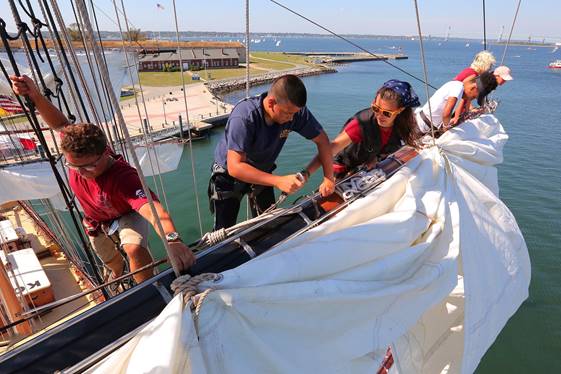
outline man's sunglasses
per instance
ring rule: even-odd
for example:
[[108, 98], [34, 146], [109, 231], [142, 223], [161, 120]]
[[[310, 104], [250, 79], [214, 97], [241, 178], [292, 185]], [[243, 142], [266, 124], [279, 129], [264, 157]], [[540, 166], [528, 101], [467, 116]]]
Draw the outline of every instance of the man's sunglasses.
[[398, 109], [393, 111], [388, 110], [384, 110], [378, 106], [374, 103], [372, 103], [372, 110], [377, 114], [381, 113], [384, 116], [388, 118], [390, 118], [400, 113], [402, 109]]
[[71, 164], [66, 161], [65, 164], [66, 167], [73, 170], [83, 170], [88, 171], [90, 172], [95, 170], [98, 165], [98, 164], [105, 153], [104, 153], [98, 157], [97, 160], [91, 163], [84, 165], [75, 165]]

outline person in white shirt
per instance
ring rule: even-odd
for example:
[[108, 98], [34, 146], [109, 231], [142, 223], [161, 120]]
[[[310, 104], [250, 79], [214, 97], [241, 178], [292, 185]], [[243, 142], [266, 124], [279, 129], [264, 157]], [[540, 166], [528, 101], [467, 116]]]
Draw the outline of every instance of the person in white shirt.
[[429, 133], [431, 130], [431, 125], [437, 130], [441, 130], [445, 131], [456, 124], [457, 120], [451, 119], [456, 105], [460, 99], [464, 99], [464, 102], [470, 102], [478, 96], [478, 88], [475, 80], [466, 80], [465, 82], [457, 81], [450, 81], [446, 83], [435, 92], [430, 99], [430, 114], [428, 103], [416, 110], [416, 118], [418, 126], [422, 133]]

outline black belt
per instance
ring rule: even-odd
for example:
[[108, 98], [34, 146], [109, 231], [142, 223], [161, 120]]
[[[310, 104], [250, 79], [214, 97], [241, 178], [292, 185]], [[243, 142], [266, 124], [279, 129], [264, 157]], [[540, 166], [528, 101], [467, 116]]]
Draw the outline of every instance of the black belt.
[[440, 129], [432, 124], [431, 120], [427, 117], [423, 110], [422, 109], [419, 113], [419, 114], [423, 121], [429, 128], [429, 129], [431, 128], [436, 132], [440, 131]]
[[433, 127], [432, 123], [425, 114], [423, 110], [422, 110], [419, 112], [420, 116], [426, 125], [430, 127]]

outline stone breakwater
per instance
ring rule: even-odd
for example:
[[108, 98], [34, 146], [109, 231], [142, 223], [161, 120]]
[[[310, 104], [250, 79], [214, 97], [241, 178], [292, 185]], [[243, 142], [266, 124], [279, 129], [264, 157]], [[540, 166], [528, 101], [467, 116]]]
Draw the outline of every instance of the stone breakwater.
[[[300, 77], [311, 76], [329, 73], [336, 73], [337, 70], [329, 67], [321, 66], [311, 67], [301, 68], [271, 72], [255, 76], [250, 76], [250, 85], [252, 86], [269, 83], [278, 77], [288, 74], [293, 74]], [[229, 79], [218, 80], [205, 83], [208, 90], [210, 92], [214, 95], [222, 94], [238, 90], [244, 89], [246, 85], [246, 78], [231, 78]]]

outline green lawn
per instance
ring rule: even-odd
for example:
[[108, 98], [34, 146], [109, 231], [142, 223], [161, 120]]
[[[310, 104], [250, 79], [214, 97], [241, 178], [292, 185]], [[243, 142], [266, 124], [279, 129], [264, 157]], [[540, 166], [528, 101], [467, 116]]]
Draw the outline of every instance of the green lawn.
[[282, 62], [278, 62], [270, 61], [256, 57], [252, 55], [251, 56], [250, 63], [251, 61], [251, 66], [270, 70], [284, 70], [294, 68], [296, 65], [288, 63]]
[[250, 53], [251, 56], [257, 58], [263, 58], [282, 62], [287, 63], [291, 63], [307, 65], [314, 65], [306, 61], [307, 57], [305, 56], [285, 54], [281, 52], [254, 52], [256, 51]]
[[[181, 72], [139, 72], [140, 80], [142, 85], [155, 87], [178, 86], [182, 85], [181, 76]], [[197, 83], [201, 81], [193, 81], [190, 76], [188, 72], [184, 72], [185, 84]]]
[[[250, 75], [259, 75], [267, 72], [266, 70], [274, 71], [275, 70], [282, 70], [294, 68], [295, 64], [310, 65], [314, 65], [305, 61], [307, 56], [290, 55], [277, 52], [251, 52], [251, 64], [258, 69], [250, 68]], [[158, 87], [169, 86], [181, 86], [181, 79], [180, 72], [140, 72], [141, 83], [146, 86], [154, 86]], [[244, 77], [246, 73], [244, 67], [238, 68], [222, 69], [210, 69], [193, 72], [184, 72], [186, 84], [190, 84], [200, 82], [191, 80], [190, 73], [198, 73], [203, 80], [207, 80], [207, 72], [212, 80], [240, 77]]]
[[[210, 69], [202, 70], [197, 72], [202, 79], [207, 79], [207, 72], [211, 80], [215, 80], [228, 78], [241, 77], [245, 77], [246, 71], [245, 67], [238, 67], [240, 68], [222, 69]], [[266, 71], [255, 69], [250, 69], [250, 75], [256, 75], [266, 73]]]

